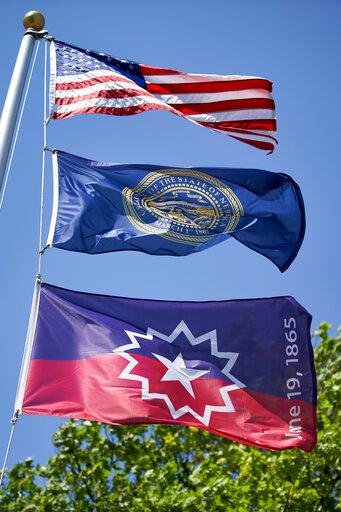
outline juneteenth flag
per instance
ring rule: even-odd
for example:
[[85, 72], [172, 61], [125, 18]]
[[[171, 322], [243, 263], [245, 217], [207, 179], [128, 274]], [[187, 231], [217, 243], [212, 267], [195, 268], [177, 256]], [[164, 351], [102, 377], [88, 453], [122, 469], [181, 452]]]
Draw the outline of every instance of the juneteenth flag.
[[272, 82], [263, 78], [251, 76], [204, 74], [186, 73], [172, 69], [150, 66], [85, 49], [55, 40], [51, 43], [50, 60], [51, 64], [50, 109], [50, 118], [61, 119], [80, 114], [105, 114], [121, 116], [136, 114], [150, 110], [165, 110], [183, 117], [197, 124], [222, 133], [253, 146], [271, 152], [277, 143], [276, 136], [275, 106], [272, 94]]
[[35, 297], [15, 409], [22, 414], [48, 415], [92, 420], [114, 424], [164, 423], [194, 426], [245, 444], [279, 450], [295, 447], [311, 452], [316, 443], [316, 382], [310, 336], [311, 315], [291, 297], [205, 302], [176, 302], [125, 298], [82, 293], [43, 284]]
[[54, 207], [47, 245], [67, 250], [95, 254], [112, 251], [135, 250], [154, 255], [182, 256], [205, 249], [232, 237], [244, 245], [268, 258], [283, 272], [288, 268], [296, 256], [303, 240], [305, 229], [305, 215], [303, 201], [299, 187], [289, 175], [253, 169], [211, 168], [167, 168], [157, 165], [126, 164], [126, 165], [98, 162], [59, 151], [53, 155], [54, 187]]

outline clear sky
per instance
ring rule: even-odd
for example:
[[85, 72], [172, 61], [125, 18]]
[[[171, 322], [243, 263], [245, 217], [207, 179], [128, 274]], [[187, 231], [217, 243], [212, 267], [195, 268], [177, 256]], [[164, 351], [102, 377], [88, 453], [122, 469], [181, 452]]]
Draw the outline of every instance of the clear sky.
[[[188, 300], [204, 300], [292, 295], [312, 313], [314, 329], [322, 320], [332, 323], [334, 331], [340, 323], [340, 126], [340, 81], [341, 5], [339, 0], [238, 0], [176, 0], [172, 2], [103, 0], [16, 1], [2, 0], [3, 18], [0, 37], [1, 63], [0, 102], [4, 99], [23, 30], [22, 18], [27, 10], [38, 9], [44, 13], [49, 34], [67, 42], [148, 64], [199, 73], [241, 74], [263, 76], [274, 81], [274, 94], [277, 110], [279, 144], [273, 156], [164, 112], [148, 112], [137, 116], [121, 117], [87, 115], [50, 123], [48, 130], [48, 144], [78, 155], [104, 161], [163, 164], [169, 166], [205, 166], [250, 167], [288, 173], [300, 184], [306, 205], [307, 225], [306, 236], [299, 255], [286, 273], [281, 274], [271, 262], [231, 239], [206, 251], [182, 258], [157, 257], [131, 252], [91, 256], [51, 249], [43, 259], [43, 277], [46, 282], [78, 290], [134, 297]], [[0, 453], [5, 451], [28, 319], [37, 261], [42, 135], [43, 52], [41, 47], [34, 76], [3, 209], [0, 213], [1, 262], [0, 273], [1, 352]], [[44, 417], [21, 417], [17, 426], [9, 464], [30, 456], [43, 463], [53, 452], [51, 437], [61, 420]], [[44, 234], [48, 229], [51, 199], [51, 167], [48, 161], [47, 171]]]

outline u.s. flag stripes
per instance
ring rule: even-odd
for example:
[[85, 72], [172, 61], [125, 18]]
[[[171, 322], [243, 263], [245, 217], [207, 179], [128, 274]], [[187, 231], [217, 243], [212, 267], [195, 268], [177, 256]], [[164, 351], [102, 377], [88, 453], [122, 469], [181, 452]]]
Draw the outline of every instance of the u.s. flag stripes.
[[51, 107], [50, 116], [55, 119], [61, 119], [80, 114], [105, 114], [122, 116], [136, 114], [149, 110], [166, 110], [186, 118], [195, 123], [222, 133], [263, 150], [272, 151], [277, 143], [276, 136], [275, 106], [272, 94], [272, 82], [263, 78], [251, 76], [205, 74], [186, 73], [176, 70], [145, 65], [74, 46], [55, 40], [51, 45], [51, 82], [50, 93]]

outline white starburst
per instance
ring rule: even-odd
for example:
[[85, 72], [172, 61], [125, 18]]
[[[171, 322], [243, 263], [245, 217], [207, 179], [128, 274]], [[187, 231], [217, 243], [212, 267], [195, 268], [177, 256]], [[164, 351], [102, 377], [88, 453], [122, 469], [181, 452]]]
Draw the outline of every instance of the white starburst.
[[[191, 332], [186, 323], [182, 320], [170, 335], [166, 335], [155, 330], [149, 327], [146, 334], [142, 334], [127, 330], [125, 331], [131, 342], [118, 348], [113, 351], [127, 360], [128, 364], [119, 376], [119, 378], [137, 381], [141, 382], [142, 388], [141, 393], [144, 400], [156, 399], [160, 399], [164, 400], [173, 418], [176, 419], [188, 412], [207, 427], [209, 424], [212, 412], [218, 412], [225, 413], [236, 412], [229, 395], [231, 391], [245, 387], [243, 383], [237, 379], [230, 373], [240, 353], [230, 352], [219, 352], [217, 344], [217, 334], [215, 329], [196, 338]], [[138, 338], [152, 341], [154, 336], [171, 344], [182, 333], [185, 335], [190, 344], [194, 346], [206, 341], [210, 342], [211, 355], [215, 356], [222, 359], [227, 359], [227, 363], [221, 371], [233, 384], [221, 387], [219, 391], [224, 403], [222, 406], [212, 405], [206, 404], [203, 415], [201, 415], [187, 405], [180, 408], [176, 409], [168, 395], [164, 393], [150, 393], [149, 388], [149, 379], [132, 373], [132, 370], [138, 365], [138, 361], [130, 354], [126, 351], [133, 349], [140, 348]], [[178, 359], [176, 366], [182, 363]], [[166, 360], [174, 365], [176, 360], [172, 362], [168, 360]], [[161, 360], [159, 355], [154, 354], [157, 358]], [[188, 372], [185, 363], [183, 364]]]

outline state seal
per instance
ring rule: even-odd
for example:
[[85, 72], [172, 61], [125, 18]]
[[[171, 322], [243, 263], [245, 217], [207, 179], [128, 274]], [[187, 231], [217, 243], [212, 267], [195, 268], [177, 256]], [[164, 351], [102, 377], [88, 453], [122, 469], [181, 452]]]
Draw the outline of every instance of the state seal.
[[133, 188], [124, 188], [123, 193], [124, 207], [130, 222], [142, 232], [158, 235], [176, 242], [195, 245], [208, 241], [216, 235], [233, 231], [236, 227], [243, 213], [243, 207], [236, 194], [220, 180], [205, 173], [188, 169], [162, 169], [149, 173]]

